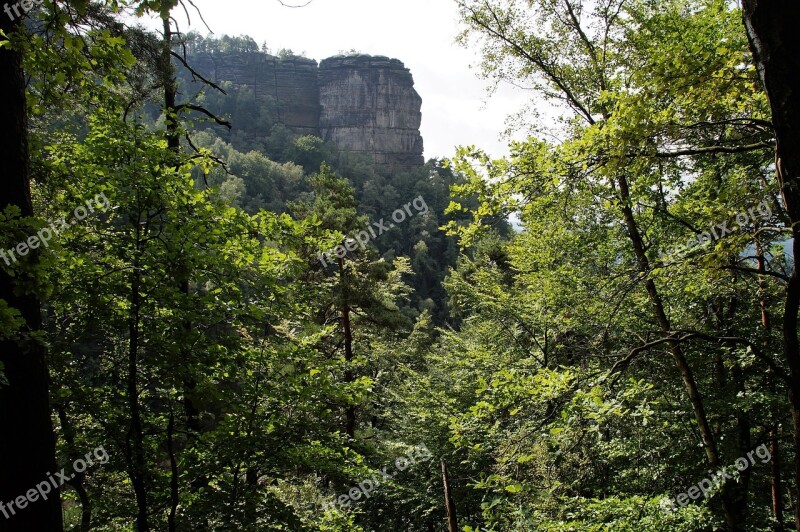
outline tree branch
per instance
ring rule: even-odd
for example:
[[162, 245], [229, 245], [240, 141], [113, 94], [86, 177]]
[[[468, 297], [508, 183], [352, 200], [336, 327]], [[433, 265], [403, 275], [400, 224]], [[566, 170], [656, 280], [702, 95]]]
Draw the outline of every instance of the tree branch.
[[185, 59], [175, 52], [171, 51], [171, 55], [179, 60], [189, 71], [193, 76], [199, 79], [204, 83], [208, 85], [221, 92], [222, 94], [227, 95], [226, 91], [216, 84], [207, 79], [192, 68]]
[[775, 277], [781, 280], [787, 284], [790, 278], [784, 274], [770, 270], [761, 271], [757, 269], [740, 266], [729, 265], [727, 266], [723, 266], [718, 269], [731, 270], [758, 275], [765, 275]]
[[225, 120], [221, 119], [203, 107], [188, 103], [177, 106], [177, 112], [187, 109], [199, 112], [207, 116], [213, 120], [218, 124], [226, 127], [230, 130], [232, 127], [231, 123]]
[[498, 29], [492, 28], [487, 22], [483, 21], [474, 8], [465, 6], [462, 2], [461, 6], [467, 9], [471, 14], [470, 20], [475, 24], [509, 46], [525, 59], [534, 65], [553, 83], [561, 90], [569, 104], [584, 117], [592, 126], [595, 122], [588, 110], [579, 101], [572, 92], [570, 88], [565, 85], [564, 80], [559, 77], [551, 67], [544, 62], [543, 58], [536, 57], [526, 50], [518, 43], [507, 37], [503, 31], [503, 25], [500, 21], [496, 13], [487, 2], [485, 7], [491, 15], [497, 25]]
[[791, 378], [783, 369], [779, 367], [773, 359], [761, 351], [760, 348], [748, 340], [740, 337], [730, 337], [716, 336], [696, 331], [670, 331], [670, 336], [656, 340], [635, 348], [624, 358], [615, 363], [609, 372], [609, 376], [617, 373], [611, 383], [612, 388], [623, 372], [634, 358], [643, 352], [647, 351], [659, 345], [667, 343], [681, 343], [694, 339], [731, 344], [739, 344], [746, 345], [755, 356], [773, 370], [777, 376], [783, 380], [786, 384], [791, 385]]
[[711, 146], [678, 150], [667, 152], [657, 152], [651, 156], [662, 158], [667, 158], [685, 156], [711, 154], [723, 153], [730, 154], [743, 153], [767, 148], [774, 149], [774, 144], [770, 143], [763, 142], [753, 144], [738, 146]]
[[689, 125], [673, 124], [684, 129], [692, 129], [700, 127], [726, 125], [741, 124], [763, 130], [773, 131], [773, 124], [769, 121], [752, 118], [733, 118], [729, 119], [716, 121], [700, 121]]

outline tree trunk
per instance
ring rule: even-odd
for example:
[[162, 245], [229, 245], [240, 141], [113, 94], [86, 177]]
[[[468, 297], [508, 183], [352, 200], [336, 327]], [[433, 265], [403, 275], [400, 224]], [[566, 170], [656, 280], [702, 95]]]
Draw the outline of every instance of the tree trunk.
[[[729, 494], [732, 505], [731, 509], [734, 513], [735, 522], [744, 530], [747, 523], [748, 498], [751, 481], [752, 469], [748, 468], [740, 472], [739, 481], [728, 483]], [[740, 456], [744, 456], [753, 449], [751, 434], [751, 426], [748, 413], [739, 411], [736, 417], [736, 425], [738, 433], [738, 445]], [[744, 373], [739, 365], [735, 364], [732, 370], [732, 374], [735, 391], [744, 397], [747, 391]]]
[[[76, 473], [75, 476], [69, 483], [77, 493], [81, 504], [81, 532], [87, 532], [91, 530], [92, 505], [84, 483], [86, 476], [86, 472]], [[57, 406], [57, 412], [67, 449], [67, 454], [69, 458], [73, 463], [81, 457], [75, 443], [75, 431], [73, 426], [68, 417], [66, 407], [63, 403]]]
[[131, 307], [129, 321], [129, 338], [128, 377], [127, 388], [130, 423], [126, 444], [127, 448], [127, 458], [129, 466], [131, 480], [137, 504], [136, 528], [137, 532], [145, 532], [149, 530], [148, 519], [148, 508], [146, 482], [146, 466], [143, 430], [139, 400], [138, 371], [138, 360], [140, 329], [141, 282], [142, 238], [138, 221], [135, 232], [136, 244], [136, 255], [133, 262], [131, 276]]
[[754, 57], [770, 103], [776, 142], [776, 170], [782, 196], [791, 225], [793, 241], [793, 255], [795, 267], [787, 286], [783, 321], [784, 355], [791, 376], [789, 396], [793, 422], [793, 440], [795, 459], [795, 528], [800, 530], [800, 440], [800, 344], [798, 340], [798, 312], [800, 308], [800, 282], [797, 267], [800, 262], [800, 53], [800, 34], [796, 25], [800, 17], [800, 3], [796, 0], [742, 0], [743, 18]]
[[[780, 459], [779, 428], [777, 422], [773, 422], [770, 427], [768, 435], [770, 454], [770, 474], [772, 511], [775, 522], [774, 528], [775, 532], [784, 532]], [[759, 306], [761, 317], [761, 325], [764, 332], [764, 342], [765, 352], [769, 351], [772, 328], [771, 320], [768, 310], [766, 286], [766, 260], [760, 240], [756, 238], [757, 267], [760, 274], [758, 279], [759, 295]], [[770, 369], [767, 375], [769, 391], [774, 394], [776, 385], [775, 381], [776, 377]], [[773, 411], [773, 419], [779, 419], [778, 411]]]
[[[0, 381], [0, 426], [4, 435], [0, 438], [0, 456], [3, 460], [2, 480], [0, 486], [0, 531], [55, 531], [63, 529], [59, 489], [53, 488], [45, 502], [42, 498], [21, 508], [14, 502], [11, 509], [8, 504], [17, 500], [56, 471], [55, 444], [48, 394], [48, 378], [45, 349], [36, 339], [30, 339], [23, 343], [12, 340], [0, 341], [0, 361], [5, 382]], [[3, 184], [0, 188], [0, 210], [12, 206], [19, 207], [22, 216], [31, 216], [33, 212], [30, 193], [29, 156], [27, 137], [27, 114], [21, 53], [6, 46], [0, 48], [0, 159], [3, 165]], [[0, 299], [19, 311], [24, 323], [22, 332], [27, 335], [41, 331], [40, 301], [35, 297], [18, 291], [25, 277], [10, 277], [5, 270], [6, 264], [0, 261]], [[20, 19], [13, 21], [3, 14], [0, 18], [0, 30], [10, 35], [17, 29]]]
[[[622, 213], [637, 261], [637, 266], [641, 275], [646, 276], [644, 282], [658, 325], [664, 334], [671, 334], [671, 324], [665, 310], [661, 296], [653, 280], [649, 277], [650, 265], [636, 220], [630, 205], [630, 194], [627, 180], [624, 175], [619, 177], [617, 182]], [[692, 371], [681, 345], [676, 342], [670, 342], [668, 346], [674, 362], [681, 376], [694, 413], [709, 465], [714, 469], [720, 468], [719, 454], [714, 433], [709, 423], [703, 400]], [[721, 497], [724, 517], [730, 530], [742, 530], [743, 523], [738, 522], [737, 513], [731, 503], [728, 486], [722, 488]]]
[[167, 430], [167, 447], [170, 464], [170, 509], [168, 517], [168, 528], [169, 532], [177, 532], [177, 511], [180, 503], [179, 492], [179, 474], [174, 442], [175, 426], [175, 416], [170, 405], [170, 411]]
[[[346, 272], [344, 260], [340, 258], [338, 262], [341, 274], [342, 290], [342, 302], [341, 313], [344, 336], [345, 358], [347, 366], [345, 373], [345, 382], [349, 384], [354, 381], [354, 375], [351, 366], [354, 357], [353, 349], [352, 326], [350, 317], [349, 296]], [[350, 440], [353, 441], [355, 437], [356, 417], [355, 405], [348, 405], [346, 409], [346, 416], [345, 431]]]
[[769, 446], [771, 458], [770, 463], [771, 485], [772, 508], [773, 516], [775, 520], [775, 532], [784, 532], [783, 517], [783, 510], [780, 463], [780, 449], [778, 441], [779, 436], [777, 424], [775, 424], [770, 428], [769, 435]]
[[447, 514], [448, 532], [458, 532], [456, 509], [454, 502], [453, 502], [449, 476], [445, 460], [442, 457], [441, 463], [444, 491], [445, 505]]

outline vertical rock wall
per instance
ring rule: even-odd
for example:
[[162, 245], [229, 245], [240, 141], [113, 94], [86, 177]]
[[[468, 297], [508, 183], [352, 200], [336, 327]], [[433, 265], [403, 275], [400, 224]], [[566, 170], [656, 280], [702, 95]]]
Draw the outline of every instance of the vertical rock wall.
[[313, 134], [333, 143], [342, 150], [370, 154], [378, 164], [406, 167], [423, 165], [423, 140], [420, 133], [422, 99], [416, 91], [411, 73], [400, 60], [379, 56], [358, 55], [333, 57], [320, 62], [304, 58], [281, 59], [261, 53], [234, 52], [217, 54], [201, 53], [191, 56], [191, 62], [197, 71], [217, 82], [224, 80], [252, 90], [258, 103], [274, 111], [280, 122], [299, 135]]
[[269, 58], [267, 63], [266, 76], [272, 73], [272, 88], [275, 99], [278, 103], [277, 109], [279, 121], [291, 129], [302, 135], [310, 134], [319, 136], [320, 109], [317, 62], [310, 59], [300, 58], [284, 61], [274, 58]]
[[321, 111], [320, 130], [323, 139], [332, 142], [344, 150], [371, 154], [378, 164], [408, 166], [423, 165], [423, 142], [420, 132], [422, 99], [416, 91], [411, 73], [399, 60], [376, 56], [358, 55], [333, 57], [322, 61], [319, 68], [319, 84]]
[[252, 91], [258, 103], [276, 114], [280, 123], [285, 125], [298, 135], [305, 135], [309, 134], [319, 136], [320, 108], [318, 80], [318, 65], [315, 60], [298, 57], [284, 60], [263, 53], [232, 52], [217, 54], [202, 53], [191, 56], [192, 67], [215, 82], [228, 81], [239, 87], [246, 87]]

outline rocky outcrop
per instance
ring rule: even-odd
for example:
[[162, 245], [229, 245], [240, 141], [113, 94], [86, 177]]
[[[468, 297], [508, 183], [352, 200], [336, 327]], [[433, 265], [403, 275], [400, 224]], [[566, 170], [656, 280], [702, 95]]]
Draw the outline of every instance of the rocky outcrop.
[[400, 60], [379, 56], [357, 55], [353, 56], [337, 56], [322, 61], [319, 67], [319, 85], [321, 110], [320, 129], [322, 138], [348, 151], [371, 154], [377, 163], [390, 165], [415, 166], [423, 164], [423, 142], [420, 132], [422, 99], [416, 91], [411, 73]]
[[190, 56], [193, 68], [215, 82], [228, 81], [240, 88], [245, 88], [251, 91], [259, 105], [298, 135], [309, 134], [319, 136], [320, 110], [318, 79], [318, 65], [315, 60], [299, 57], [283, 59], [257, 52], [230, 52], [217, 54], [205, 53], [196, 53]]
[[276, 107], [279, 121], [285, 125], [301, 134], [311, 134], [318, 135], [320, 120], [320, 109], [317, 62], [311, 59], [297, 58], [282, 61], [275, 58], [270, 58], [265, 72], [271, 83], [272, 94], [278, 103]]
[[245, 87], [251, 91], [259, 105], [266, 109], [293, 132], [299, 135], [313, 134], [333, 143], [342, 151], [370, 154], [378, 164], [407, 167], [423, 165], [423, 142], [420, 132], [422, 100], [414, 88], [413, 76], [401, 61], [387, 57], [362, 55], [338, 56], [323, 60], [319, 65], [314, 60], [297, 57], [284, 59], [257, 52], [199, 53], [191, 56], [192, 67], [215, 82], [229, 81], [238, 87]]

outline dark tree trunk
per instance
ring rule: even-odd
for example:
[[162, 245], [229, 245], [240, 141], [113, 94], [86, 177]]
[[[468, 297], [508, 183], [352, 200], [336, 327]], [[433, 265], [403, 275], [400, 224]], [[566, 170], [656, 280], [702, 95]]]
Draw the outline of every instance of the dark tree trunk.
[[[738, 482], [728, 484], [735, 521], [744, 531], [747, 523], [748, 515], [747, 511], [752, 469], [748, 468], [741, 472]], [[740, 456], [744, 456], [753, 449], [751, 434], [751, 424], [747, 412], [739, 412], [736, 417], [736, 424], [738, 432], [738, 446]], [[744, 396], [747, 392], [744, 373], [737, 363], [732, 370], [732, 375], [736, 392]]]
[[168, 517], [168, 528], [170, 532], [177, 532], [177, 512], [180, 501], [179, 494], [179, 474], [174, 442], [175, 426], [175, 417], [170, 406], [170, 411], [167, 432], [167, 446], [170, 464], [170, 509]]
[[448, 532], [458, 532], [458, 528], [457, 517], [455, 504], [452, 497], [452, 493], [449, 476], [445, 460], [442, 457], [441, 463], [444, 493], [448, 527]]
[[772, 510], [775, 521], [774, 532], [784, 532], [783, 517], [783, 509], [781, 479], [779, 437], [778, 426], [773, 424], [769, 432], [769, 446], [771, 458], [770, 465]]
[[800, 53], [800, 34], [797, 25], [800, 20], [800, 3], [796, 0], [742, 0], [744, 25], [747, 31], [753, 53], [770, 103], [776, 141], [776, 167], [781, 193], [792, 228], [794, 271], [787, 285], [783, 322], [784, 356], [790, 371], [790, 406], [794, 423], [793, 440], [795, 459], [795, 527], [800, 531], [800, 343], [798, 339], [798, 313], [800, 309], [800, 282], [797, 267], [800, 262]]
[[[8, 505], [56, 472], [55, 445], [48, 394], [48, 377], [44, 347], [34, 340], [21, 343], [7, 340], [0, 342], [0, 361], [7, 384], [0, 382], [0, 426], [3, 434], [0, 438], [0, 456], [3, 462], [0, 485], [0, 531], [57, 531], [63, 529], [59, 490], [53, 489], [45, 502], [41, 498], [20, 510], [15, 502], [11, 510]], [[21, 210], [22, 216], [31, 216], [33, 212], [30, 195], [29, 156], [27, 137], [27, 112], [21, 54], [6, 47], [0, 48], [0, 161], [2, 165], [2, 185], [0, 189], [0, 210], [13, 205]], [[41, 330], [40, 302], [32, 295], [17, 292], [20, 278], [7, 275], [4, 259], [0, 260], [0, 298], [19, 311], [25, 323], [23, 333], [30, 334]], [[19, 19], [14, 23], [4, 13], [0, 18], [0, 28], [7, 34], [14, 33]]]
[[[351, 366], [354, 356], [353, 349], [352, 324], [350, 314], [348, 283], [344, 259], [338, 259], [338, 262], [341, 274], [342, 290], [342, 299], [341, 316], [344, 335], [345, 358], [347, 366], [345, 373], [345, 383], [352, 383], [354, 380], [354, 376]], [[347, 405], [346, 412], [345, 431], [350, 440], [353, 441], [355, 437], [356, 421], [356, 410], [354, 405]]]
[[[168, 148], [174, 153], [174, 165], [177, 172], [180, 165], [180, 145], [177, 100], [177, 85], [171, 58], [172, 44], [172, 36], [170, 19], [166, 17], [163, 21], [163, 37], [161, 63], [160, 65], [164, 96], [164, 109]], [[181, 367], [185, 373], [182, 377], [183, 385], [183, 404], [190, 443], [194, 443], [200, 430], [199, 411], [195, 403], [196, 382], [192, 374], [194, 366], [191, 360], [190, 335], [192, 328], [192, 322], [186, 319], [181, 326], [181, 335], [178, 339]], [[169, 531], [176, 530], [176, 521], [177, 509], [180, 503], [180, 495], [179, 474], [173, 437], [175, 429], [174, 413], [170, 412], [168, 444], [172, 474], [170, 486], [171, 504], [169, 519]], [[183, 257], [177, 257], [176, 280], [180, 293], [188, 300], [190, 292], [190, 272]], [[192, 483], [196, 491], [208, 484], [203, 477]]]
[[[76, 472], [75, 476], [69, 483], [75, 490], [81, 503], [81, 532], [88, 532], [91, 528], [92, 507], [91, 500], [87, 491], [84, 483], [86, 476], [85, 472], [78, 473]], [[82, 457], [77, 448], [75, 442], [75, 430], [68, 416], [66, 406], [60, 403], [57, 407], [57, 412], [68, 454], [70, 461], [74, 463], [77, 460]]]
[[138, 532], [145, 532], [149, 530], [146, 479], [147, 469], [145, 456], [143, 428], [139, 401], [138, 364], [140, 329], [142, 258], [142, 237], [138, 221], [135, 232], [136, 244], [136, 255], [133, 262], [131, 276], [131, 296], [130, 300], [128, 370], [127, 388], [130, 425], [126, 443], [127, 449], [127, 458], [129, 466], [131, 480], [137, 504], [136, 528]]
[[[779, 434], [779, 426], [774, 420], [769, 429], [770, 469], [770, 479], [773, 517], [775, 521], [774, 530], [780, 532], [784, 532], [780, 457]], [[772, 328], [772, 321], [768, 309], [766, 286], [766, 259], [761, 242], [756, 238], [756, 250], [758, 270], [760, 274], [758, 279], [759, 293], [759, 308], [761, 316], [761, 325], [764, 331], [764, 343], [765, 351], [769, 351]], [[767, 375], [769, 391], [774, 394], [776, 386], [774, 373], [770, 370]], [[773, 419], [778, 419], [779, 415], [777, 411], [772, 411]]]

